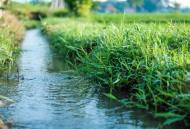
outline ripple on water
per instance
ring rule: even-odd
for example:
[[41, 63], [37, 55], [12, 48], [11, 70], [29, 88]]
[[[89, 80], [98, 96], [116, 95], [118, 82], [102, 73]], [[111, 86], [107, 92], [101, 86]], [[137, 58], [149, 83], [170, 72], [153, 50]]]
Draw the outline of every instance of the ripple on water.
[[0, 112], [7, 118], [13, 119], [15, 123], [14, 129], [150, 129], [155, 127], [158, 123], [152, 120], [144, 113], [132, 110], [128, 110], [116, 102], [112, 101], [100, 94], [94, 89], [96, 86], [83, 79], [61, 71], [66, 67], [60, 59], [56, 59], [49, 48], [48, 43], [44, 37], [43, 37], [38, 29], [26, 31], [25, 38], [21, 46], [22, 52], [18, 61], [20, 74], [23, 78], [19, 81], [11, 80], [8, 82], [0, 82], [0, 93], [16, 100], [16, 102], [7, 108], [0, 109]]

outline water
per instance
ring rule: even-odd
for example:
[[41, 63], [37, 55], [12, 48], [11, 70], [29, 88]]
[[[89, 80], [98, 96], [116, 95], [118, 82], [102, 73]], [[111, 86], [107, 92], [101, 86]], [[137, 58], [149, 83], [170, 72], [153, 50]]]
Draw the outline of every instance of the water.
[[0, 109], [0, 113], [5, 117], [14, 121], [14, 129], [151, 129], [156, 127], [158, 123], [150, 118], [152, 117], [141, 111], [129, 110], [116, 102], [110, 100], [96, 91], [96, 85], [91, 84], [87, 81], [79, 77], [63, 72], [64, 65], [64, 61], [61, 60], [54, 57], [45, 38], [43, 37], [38, 29], [26, 31], [25, 38], [21, 46], [22, 52], [18, 61], [18, 65], [20, 73], [20, 81], [14, 80], [10, 80], [9, 82], [1, 81], [0, 84], [0, 94], [5, 95], [17, 101], [13, 104], [6, 108]]

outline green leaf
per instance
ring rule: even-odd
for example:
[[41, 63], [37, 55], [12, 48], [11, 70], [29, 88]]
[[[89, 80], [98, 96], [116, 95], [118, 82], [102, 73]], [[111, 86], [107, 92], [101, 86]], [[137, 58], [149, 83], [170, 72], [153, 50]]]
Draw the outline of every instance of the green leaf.
[[132, 102], [127, 99], [123, 99], [119, 101], [121, 103], [125, 105], [130, 105], [134, 102]]
[[0, 95], [0, 100], [4, 100], [9, 102], [14, 103], [15, 101], [7, 97]]
[[179, 121], [181, 121], [186, 117], [184, 116], [180, 117], [176, 117], [167, 119], [163, 124], [164, 126], [169, 125], [170, 125]]
[[115, 96], [110, 93], [103, 93], [105, 96], [109, 98], [114, 100], [118, 100]]
[[183, 115], [175, 114], [177, 113], [168, 112], [165, 112], [161, 113], [157, 113], [156, 112], [155, 117], [168, 118], [173, 118], [176, 117], [174, 118], [179, 117], [185, 117]]
[[170, 125], [176, 122], [181, 121], [184, 119], [185, 119], [185, 115], [182, 115], [170, 112], [165, 112], [167, 113], [156, 113], [155, 116], [157, 117], [166, 118], [166, 120], [163, 124], [164, 126], [169, 125]]

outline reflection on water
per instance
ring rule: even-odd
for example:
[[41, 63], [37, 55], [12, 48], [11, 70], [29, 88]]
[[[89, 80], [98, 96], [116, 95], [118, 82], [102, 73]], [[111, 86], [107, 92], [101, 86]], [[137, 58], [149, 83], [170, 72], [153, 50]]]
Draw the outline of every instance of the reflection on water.
[[11, 79], [9, 82], [0, 82], [0, 94], [5, 95], [17, 101], [16, 103], [7, 108], [0, 109], [0, 113], [6, 118], [12, 119], [15, 124], [14, 129], [150, 129], [156, 127], [157, 122], [152, 120], [148, 115], [139, 111], [129, 111], [116, 102], [110, 100], [98, 93], [95, 89], [95, 85], [90, 84], [84, 79], [62, 72], [60, 68], [63, 68], [63, 63], [60, 59], [56, 60], [50, 50], [47, 42], [40, 33], [38, 29], [28, 31], [22, 44], [22, 52], [18, 62], [21, 77], [19, 82]]

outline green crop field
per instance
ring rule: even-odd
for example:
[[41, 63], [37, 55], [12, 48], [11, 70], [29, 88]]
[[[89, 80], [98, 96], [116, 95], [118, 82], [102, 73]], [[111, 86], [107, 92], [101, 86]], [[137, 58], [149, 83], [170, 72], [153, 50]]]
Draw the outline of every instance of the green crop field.
[[121, 24], [122, 23], [134, 23], [138, 22], [139, 23], [172, 23], [190, 23], [190, 14], [186, 13], [135, 13], [133, 14], [111, 14], [113, 15], [107, 14], [96, 14], [92, 15], [92, 19], [95, 21], [102, 23], [117, 23]]
[[[166, 119], [163, 125], [169, 125], [173, 123], [182, 123], [187, 126], [189, 126], [190, 114], [190, 101], [189, 96], [190, 90], [189, 85], [190, 77], [189, 73], [190, 67], [190, 31], [189, 29], [190, 25], [188, 24], [189, 18], [187, 14], [179, 16], [171, 15], [167, 14], [166, 16], [157, 15], [152, 18], [153, 14], [147, 15], [143, 15], [137, 14], [123, 20], [131, 21], [135, 21], [135, 23], [123, 22], [122, 23], [113, 21], [116, 19], [122, 19], [122, 15], [118, 15], [111, 16], [107, 15], [102, 19], [102, 15], [95, 15], [91, 20], [68, 18], [51, 18], [47, 19], [42, 22], [44, 32], [47, 36], [53, 49], [60, 55], [61, 55], [73, 65], [77, 68], [80, 73], [84, 73], [88, 77], [101, 84], [101, 86], [109, 91], [106, 95], [130, 107], [133, 106], [153, 111], [156, 118], [157, 117]], [[125, 98], [118, 98], [114, 95], [122, 89], [126, 93]], [[152, 19], [157, 18], [156, 22], [147, 23], [144, 17]], [[101, 18], [103, 21], [99, 22]], [[175, 23], [170, 21], [176, 21]]]

